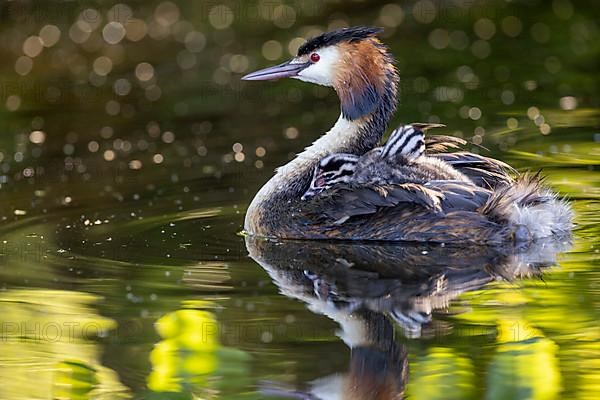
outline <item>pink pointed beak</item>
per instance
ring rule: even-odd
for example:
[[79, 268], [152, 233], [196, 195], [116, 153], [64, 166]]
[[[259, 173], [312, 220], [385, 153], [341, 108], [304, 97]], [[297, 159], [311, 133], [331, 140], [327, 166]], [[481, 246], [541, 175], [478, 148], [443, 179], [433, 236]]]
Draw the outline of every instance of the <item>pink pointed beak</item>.
[[310, 62], [304, 63], [293, 63], [290, 60], [275, 66], [269, 67], [250, 73], [246, 75], [241, 78], [243, 80], [270, 80], [297, 76], [299, 72], [300, 72], [306, 68], [311, 64]]

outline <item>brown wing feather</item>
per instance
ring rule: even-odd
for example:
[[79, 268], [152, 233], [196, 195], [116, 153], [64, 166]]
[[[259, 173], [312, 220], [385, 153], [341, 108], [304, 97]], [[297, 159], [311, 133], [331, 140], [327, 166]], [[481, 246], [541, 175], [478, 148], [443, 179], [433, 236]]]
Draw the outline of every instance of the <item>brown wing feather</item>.
[[452, 210], [475, 211], [482, 207], [489, 199], [492, 194], [490, 190], [470, 184], [465, 184], [464, 182], [450, 181], [432, 181], [425, 184], [426, 187], [442, 193], [444, 197], [441, 204], [442, 210], [445, 212]]
[[462, 146], [466, 145], [468, 143], [464, 139], [456, 137], [444, 135], [431, 135], [425, 137], [426, 152], [429, 154], [445, 153], [450, 149], [458, 149]]
[[352, 185], [338, 185], [313, 199], [314, 203], [312, 209], [317, 210], [324, 217], [340, 224], [355, 216], [372, 214], [383, 208], [395, 207], [408, 208], [416, 208], [434, 214], [455, 210], [474, 211], [483, 206], [488, 200], [491, 194], [489, 190], [462, 182], [448, 181], [433, 181], [423, 185], [414, 183], [392, 184], [383, 185], [379, 184], [370, 184], [362, 186]]
[[487, 188], [494, 188], [500, 185], [511, 184], [514, 182], [512, 176], [517, 174], [514, 168], [503, 162], [495, 159], [468, 152], [458, 152], [448, 153], [449, 150], [458, 149], [467, 144], [467, 141], [461, 138], [444, 135], [432, 135], [425, 138], [426, 148], [426, 153], [430, 155], [445, 161], [461, 172], [469, 177], [476, 185]]
[[338, 185], [316, 197], [312, 201], [316, 202], [314, 209], [319, 211], [325, 218], [342, 223], [354, 216], [372, 214], [385, 207], [416, 207], [436, 213], [441, 211], [441, 202], [445, 196], [439, 190], [412, 183], [396, 184], [381, 185], [371, 184], [362, 186], [350, 185]]
[[443, 153], [433, 154], [432, 156], [446, 162], [468, 177], [478, 186], [492, 189], [501, 186], [509, 185], [514, 183], [512, 176], [516, 174], [516, 170], [502, 161], [472, 153], [466, 152], [456, 152], [454, 153]]

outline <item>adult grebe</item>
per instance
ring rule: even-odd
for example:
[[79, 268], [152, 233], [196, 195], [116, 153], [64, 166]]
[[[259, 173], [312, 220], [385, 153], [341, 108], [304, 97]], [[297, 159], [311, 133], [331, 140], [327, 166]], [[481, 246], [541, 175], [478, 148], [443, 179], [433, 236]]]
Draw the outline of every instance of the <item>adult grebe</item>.
[[[245, 221], [245, 229], [248, 234], [268, 237], [314, 239], [434, 241], [438, 242], [471, 241], [486, 243], [497, 243], [515, 240], [526, 241], [541, 237], [570, 233], [571, 211], [567, 204], [542, 185], [538, 176], [525, 175], [513, 181], [506, 173], [493, 171], [502, 163], [489, 159], [489, 168], [472, 168], [483, 158], [470, 153], [448, 153], [444, 158], [461, 172], [472, 172], [482, 186], [487, 185], [493, 192], [488, 202], [479, 209], [457, 207], [445, 213], [425, 207], [405, 196], [400, 200], [387, 201], [398, 187], [394, 184], [383, 186], [376, 183], [353, 184], [305, 201], [300, 199], [309, 187], [314, 168], [323, 157], [333, 153], [344, 153], [361, 156], [377, 146], [396, 107], [399, 77], [388, 49], [375, 36], [379, 28], [353, 27], [324, 33], [308, 41], [299, 48], [297, 57], [287, 62], [246, 75], [243, 80], [266, 80], [288, 77], [335, 88], [341, 103], [341, 115], [333, 127], [293, 160], [278, 169], [274, 177], [261, 188], [249, 206]], [[455, 146], [456, 140], [449, 139], [447, 143], [433, 143], [429, 146], [433, 152], [443, 153], [446, 148]], [[485, 178], [486, 169], [501, 178], [491, 184]]]

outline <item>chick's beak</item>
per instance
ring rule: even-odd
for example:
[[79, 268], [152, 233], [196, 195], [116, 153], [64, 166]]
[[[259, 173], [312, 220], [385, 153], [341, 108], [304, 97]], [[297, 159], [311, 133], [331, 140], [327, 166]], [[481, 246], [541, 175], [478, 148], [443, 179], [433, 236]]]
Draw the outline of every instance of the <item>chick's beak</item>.
[[297, 76], [299, 72], [300, 72], [306, 68], [311, 64], [310, 62], [302, 63], [294, 62], [293, 59], [278, 65], [266, 68], [250, 73], [246, 75], [241, 78], [243, 80], [268, 80], [284, 78]]
[[310, 189], [306, 192], [305, 192], [301, 198], [302, 201], [306, 201], [312, 199], [316, 194], [315, 192]]

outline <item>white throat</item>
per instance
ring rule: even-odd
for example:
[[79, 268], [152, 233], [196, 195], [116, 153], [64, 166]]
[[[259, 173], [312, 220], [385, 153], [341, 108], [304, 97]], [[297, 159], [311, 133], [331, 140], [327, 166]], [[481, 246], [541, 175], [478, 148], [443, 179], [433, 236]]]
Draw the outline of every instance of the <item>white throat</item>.
[[356, 139], [360, 126], [356, 121], [350, 121], [346, 119], [340, 113], [340, 116], [332, 128], [309, 146], [293, 160], [276, 170], [278, 174], [285, 174], [309, 165], [311, 166], [327, 155], [340, 152], [347, 152], [352, 145], [352, 141]]

